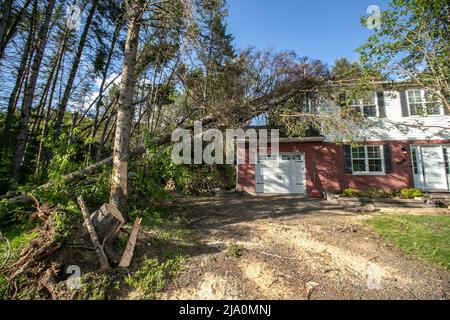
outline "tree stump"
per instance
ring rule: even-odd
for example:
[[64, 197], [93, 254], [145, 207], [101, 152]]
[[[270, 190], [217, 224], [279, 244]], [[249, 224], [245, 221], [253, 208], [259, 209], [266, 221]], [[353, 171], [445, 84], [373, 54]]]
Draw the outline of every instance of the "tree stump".
[[104, 204], [96, 211], [91, 215], [91, 221], [95, 228], [98, 238], [104, 249], [106, 254], [110, 260], [114, 260], [117, 254], [113, 249], [113, 243], [116, 238], [119, 231], [125, 221], [121, 213], [115, 205], [109, 204]]

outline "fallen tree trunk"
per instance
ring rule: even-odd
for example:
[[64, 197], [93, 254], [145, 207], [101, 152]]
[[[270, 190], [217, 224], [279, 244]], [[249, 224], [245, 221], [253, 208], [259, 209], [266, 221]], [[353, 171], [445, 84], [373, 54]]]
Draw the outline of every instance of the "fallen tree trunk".
[[79, 196], [77, 199], [82, 213], [84, 218], [86, 227], [89, 233], [90, 237], [95, 249], [96, 253], [101, 265], [102, 271], [106, 271], [110, 270], [110, 266], [107, 258], [101, 246], [94, 227], [91, 221], [89, 213], [84, 203], [82, 196]]
[[[61, 178], [62, 181], [66, 182], [74, 180], [96, 172], [98, 170], [104, 166], [112, 164], [112, 157], [109, 157], [102, 160], [87, 167], [78, 170], [63, 176]], [[162, 137], [155, 140], [154, 143], [157, 147], [171, 142], [171, 138], [172, 134], [170, 133]], [[147, 148], [143, 145], [139, 145], [131, 151], [132, 156], [137, 156], [143, 154]], [[214, 121], [211, 117], [202, 120], [203, 125], [208, 125]], [[40, 186], [39, 189], [45, 189], [50, 187], [54, 184], [51, 182], [49, 182]], [[181, 128], [188, 130], [192, 130], [194, 126], [186, 126]]]
[[131, 233], [125, 250], [119, 264], [119, 267], [126, 268], [130, 266], [136, 244], [137, 239], [140, 225], [142, 220], [142, 218], [137, 218], [134, 223], [134, 225]]

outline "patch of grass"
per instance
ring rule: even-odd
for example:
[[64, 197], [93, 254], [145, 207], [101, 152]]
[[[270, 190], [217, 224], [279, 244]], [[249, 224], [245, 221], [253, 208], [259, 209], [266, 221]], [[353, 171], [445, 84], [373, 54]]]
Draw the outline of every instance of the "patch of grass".
[[[81, 289], [76, 292], [75, 299], [80, 300], [104, 300], [108, 299], [108, 291], [112, 285], [112, 281], [111, 276], [107, 274], [93, 273], [87, 273], [81, 277]], [[65, 287], [65, 283], [60, 284]]]
[[450, 216], [440, 215], [425, 215], [421, 216], [403, 215], [398, 216], [380, 216], [372, 218], [366, 221], [374, 230], [384, 238], [408, 253], [425, 258], [430, 261], [441, 265], [450, 270]]
[[227, 251], [228, 255], [234, 257], [241, 257], [243, 253], [243, 246], [233, 242], [228, 244]]
[[142, 220], [141, 227], [144, 232], [147, 231], [151, 233], [154, 241], [159, 242], [165, 242], [173, 240], [188, 240], [190, 232], [187, 228], [185, 223], [181, 217], [174, 213], [169, 213], [167, 208], [163, 207], [159, 207], [150, 209], [144, 212], [134, 212], [130, 215], [134, 218], [134, 216], [141, 216]]
[[[10, 242], [11, 246], [11, 257], [9, 263], [16, 260], [23, 249], [26, 245], [38, 235], [38, 233], [32, 230], [30, 225], [26, 224], [11, 227], [6, 230], [2, 232], [3, 237], [7, 238]], [[8, 252], [8, 246], [5, 240], [0, 241], [0, 262], [2, 262], [7, 258]]]
[[178, 255], [176, 258], [168, 260], [164, 262], [159, 262], [157, 258], [149, 259], [145, 259], [138, 270], [125, 278], [125, 283], [133, 289], [137, 295], [133, 298], [142, 299], [155, 299], [156, 293], [162, 290], [166, 284], [168, 279], [182, 270], [182, 266], [184, 263], [184, 257]]

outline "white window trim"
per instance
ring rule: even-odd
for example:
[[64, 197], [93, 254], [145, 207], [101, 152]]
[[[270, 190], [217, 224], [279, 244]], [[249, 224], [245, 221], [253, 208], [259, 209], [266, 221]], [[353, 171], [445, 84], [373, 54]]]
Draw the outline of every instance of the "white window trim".
[[422, 101], [423, 106], [426, 102], [425, 101], [425, 91], [428, 91], [425, 89], [411, 89], [406, 91], [407, 104], [408, 110], [408, 116], [412, 118], [434, 117], [439, 117], [444, 115], [444, 111], [442, 103], [439, 107], [439, 114], [434, 114], [430, 115], [426, 114], [422, 115], [411, 115], [411, 109], [410, 105], [411, 103], [409, 99], [409, 92], [418, 91], [420, 91], [421, 98], [423, 102]]
[[[365, 156], [364, 161], [365, 159], [365, 165], [366, 171], [354, 171], [353, 168], [353, 151], [351, 146], [350, 150], [351, 156], [352, 170], [352, 174], [356, 176], [382, 176], [386, 175], [385, 171], [385, 167], [384, 150], [382, 146], [383, 145], [365, 145], [363, 146], [358, 146], [360, 147], [364, 147]], [[380, 148], [382, 171], [378, 172], [372, 172], [368, 171], [369, 169], [369, 160], [368, 156], [367, 147], [374, 147], [372, 146], [376, 146]]]
[[363, 107], [365, 106], [363, 102], [363, 99], [354, 99], [359, 101], [359, 104], [350, 104], [349, 107], [359, 107], [360, 111], [362, 117], [366, 119], [375, 119], [380, 117], [379, 113], [378, 102], [378, 95], [375, 93], [377, 92], [371, 92], [369, 93], [374, 95], [374, 99], [376, 114], [376, 116], [365, 117], [364, 113], [364, 109]]

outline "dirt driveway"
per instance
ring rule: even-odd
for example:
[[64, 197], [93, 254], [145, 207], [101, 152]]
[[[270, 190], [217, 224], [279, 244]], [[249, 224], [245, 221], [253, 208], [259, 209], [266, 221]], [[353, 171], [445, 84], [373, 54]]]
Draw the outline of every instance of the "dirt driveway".
[[[391, 246], [370, 230], [363, 222], [372, 214], [356, 214], [324, 201], [310, 201], [293, 197], [255, 197], [233, 196], [235, 197], [183, 199], [177, 203], [184, 209], [184, 217], [189, 221], [196, 250], [191, 252], [185, 270], [166, 287], [165, 291], [160, 294], [159, 299], [400, 299], [450, 299], [450, 271], [408, 255]], [[243, 246], [242, 257], [231, 257], [226, 250], [231, 242]], [[395, 210], [399, 213], [412, 213], [428, 209]], [[387, 208], [384, 213], [393, 211]]]

